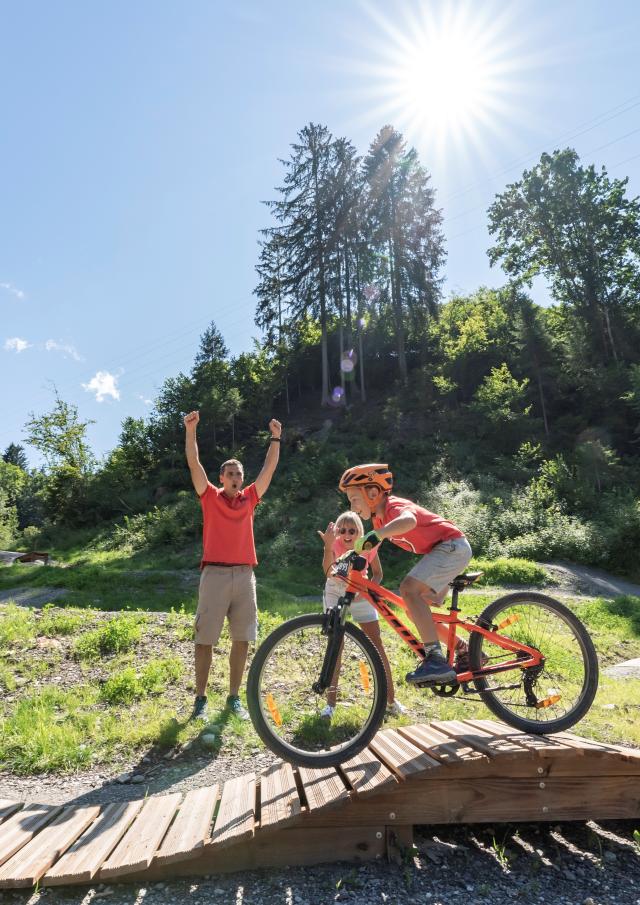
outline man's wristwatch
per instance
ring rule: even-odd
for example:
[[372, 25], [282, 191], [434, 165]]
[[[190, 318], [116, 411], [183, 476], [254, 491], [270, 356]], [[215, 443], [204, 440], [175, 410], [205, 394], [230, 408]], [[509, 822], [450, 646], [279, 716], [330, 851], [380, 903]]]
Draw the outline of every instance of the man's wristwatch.
[[271, 436], [269, 440], [269, 442], [276, 442], [280, 443], [281, 442], [281, 438], [279, 437]]

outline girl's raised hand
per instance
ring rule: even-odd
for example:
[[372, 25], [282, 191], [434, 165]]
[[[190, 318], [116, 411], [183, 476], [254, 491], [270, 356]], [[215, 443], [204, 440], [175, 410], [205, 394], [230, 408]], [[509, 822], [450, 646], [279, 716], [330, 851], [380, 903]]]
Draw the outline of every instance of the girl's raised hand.
[[326, 546], [332, 546], [335, 539], [335, 526], [334, 522], [329, 522], [328, 526], [324, 532], [318, 530], [318, 534], [321, 538]]

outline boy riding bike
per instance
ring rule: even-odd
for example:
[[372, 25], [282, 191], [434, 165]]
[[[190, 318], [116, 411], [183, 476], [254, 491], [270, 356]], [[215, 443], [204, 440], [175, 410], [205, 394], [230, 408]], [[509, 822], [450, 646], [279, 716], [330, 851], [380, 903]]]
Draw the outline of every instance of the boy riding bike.
[[[339, 483], [339, 489], [348, 496], [351, 509], [365, 519], [371, 519], [374, 529], [355, 541], [355, 549], [359, 551], [378, 544], [385, 538], [408, 552], [422, 555], [401, 583], [400, 592], [424, 646], [425, 658], [415, 670], [407, 674], [406, 681], [412, 684], [434, 683], [441, 684], [455, 682], [457, 674], [442, 653], [430, 607], [441, 605], [448, 591], [449, 582], [465, 569], [472, 556], [471, 548], [462, 531], [452, 523], [409, 500], [392, 495], [393, 476], [387, 464], [374, 463], [355, 466], [346, 470]], [[458, 647], [458, 656], [464, 656], [466, 645]]]

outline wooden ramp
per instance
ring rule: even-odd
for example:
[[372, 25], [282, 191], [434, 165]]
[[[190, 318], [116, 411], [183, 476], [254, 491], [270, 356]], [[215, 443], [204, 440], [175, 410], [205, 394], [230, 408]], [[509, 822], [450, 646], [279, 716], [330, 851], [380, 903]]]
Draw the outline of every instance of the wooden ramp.
[[369, 859], [388, 855], [411, 841], [413, 825], [426, 824], [640, 818], [640, 750], [593, 742], [568, 733], [547, 737], [524, 735], [490, 719], [441, 722], [382, 730], [363, 753], [336, 769], [312, 770], [278, 762], [260, 775], [249, 773], [215, 786], [104, 806], [62, 807], [0, 800], [0, 888], [82, 884], [104, 881], [144, 882], [180, 876], [213, 874], [258, 867]]

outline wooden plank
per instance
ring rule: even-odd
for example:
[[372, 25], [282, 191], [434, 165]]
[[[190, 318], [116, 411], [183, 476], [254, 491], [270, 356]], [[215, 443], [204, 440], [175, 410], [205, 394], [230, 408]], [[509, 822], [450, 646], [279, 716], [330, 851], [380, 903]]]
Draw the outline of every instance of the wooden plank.
[[431, 770], [435, 767], [440, 767], [440, 762], [429, 756], [401, 735], [395, 730], [384, 730], [378, 732], [370, 744], [370, 748], [386, 766], [402, 780], [420, 773]]
[[477, 720], [464, 720], [465, 723], [475, 729], [479, 729], [498, 738], [509, 738], [522, 747], [540, 754], [558, 757], [575, 756], [575, 751], [555, 736], [538, 735], [523, 733], [499, 722], [482, 719]]
[[96, 805], [82, 808], [67, 807], [34, 838], [0, 868], [0, 888], [19, 888], [33, 886], [47, 870], [85, 830], [93, 822], [100, 812], [100, 807]]
[[500, 738], [484, 730], [472, 727], [461, 721], [454, 720], [450, 721], [433, 721], [431, 725], [439, 731], [491, 757], [499, 756], [516, 757], [532, 757], [532, 752], [510, 738]]
[[540, 776], [535, 770], [528, 776], [465, 776], [461, 773], [452, 780], [447, 769], [431, 770], [427, 778], [406, 782], [363, 800], [353, 799], [348, 807], [323, 811], [307, 815], [304, 832], [313, 827], [343, 827], [381, 824], [385, 825], [483, 823], [559, 820], [640, 819], [640, 776], [625, 777], [593, 774], [585, 776]]
[[153, 797], [148, 799], [125, 835], [99, 872], [99, 880], [123, 875], [149, 866], [182, 798], [180, 792], [168, 795]]
[[348, 799], [349, 795], [341, 776], [334, 768], [318, 769], [299, 767], [298, 772], [300, 776], [307, 801], [309, 812], [313, 812], [323, 808], [328, 808], [339, 804]]
[[488, 764], [489, 760], [487, 756], [464, 743], [451, 738], [428, 725], [421, 724], [408, 727], [404, 726], [398, 727], [398, 732], [417, 747], [424, 751], [431, 757], [449, 766], [456, 764]]
[[385, 786], [397, 784], [397, 779], [376, 756], [371, 750], [365, 749], [350, 760], [340, 765], [340, 769], [355, 792], [361, 797], [376, 792]]
[[0, 799], [0, 823], [22, 808], [23, 804], [22, 802], [18, 802], [6, 799]]
[[[127, 878], [127, 882], [141, 885], [147, 888], [150, 882], [172, 880], [181, 877], [223, 874], [261, 868], [289, 867], [295, 865], [328, 863], [335, 865], [336, 861], [354, 861], [359, 862], [383, 857], [385, 853], [385, 824], [374, 826], [339, 827], [306, 829], [302, 831], [297, 826], [266, 832], [257, 832], [251, 842], [226, 848], [207, 846], [197, 858], [158, 867], [153, 863], [149, 870]], [[314, 904], [320, 900], [312, 897]], [[330, 811], [334, 815], [340, 812]]]
[[33, 836], [43, 827], [57, 816], [61, 810], [61, 806], [51, 806], [39, 804], [29, 804], [23, 809], [6, 820], [2, 825], [2, 831], [0, 835], [0, 865], [5, 862], [24, 846], [29, 843]]
[[223, 787], [219, 811], [216, 818], [214, 830], [211, 839], [211, 844], [215, 846], [222, 846], [237, 842], [254, 837], [255, 827], [256, 780], [254, 772], [226, 781]]
[[292, 822], [301, 812], [302, 808], [292, 767], [287, 763], [276, 763], [261, 774], [260, 787], [260, 828], [264, 829], [276, 827], [280, 828]]
[[188, 792], [175, 819], [154, 859], [154, 863], [171, 863], [196, 855], [210, 836], [214, 811], [218, 800], [218, 784], [201, 788]]
[[611, 756], [620, 758], [625, 761], [636, 762], [640, 760], [640, 750], [610, 743], [600, 742], [590, 739], [585, 739], [570, 732], [558, 733], [555, 737], [575, 750], [582, 751], [587, 751], [604, 756]]
[[143, 806], [143, 799], [129, 802], [113, 803], [106, 806], [96, 821], [47, 872], [42, 879], [42, 885], [49, 886], [88, 882], [95, 877], [105, 860], [113, 850]]

